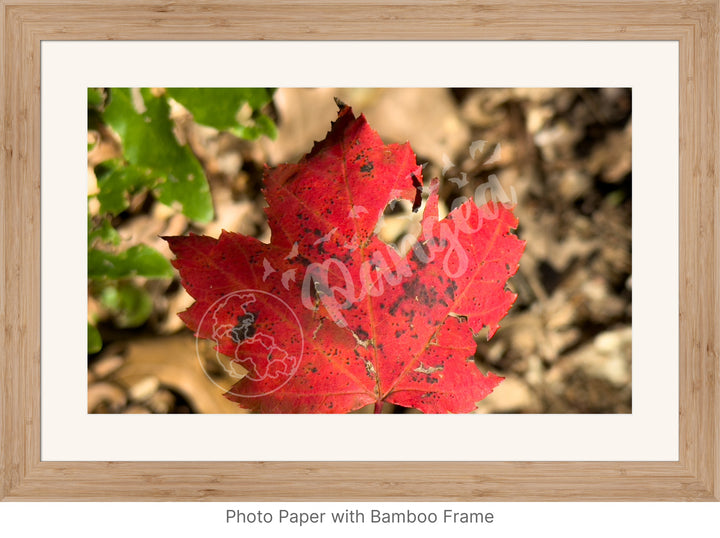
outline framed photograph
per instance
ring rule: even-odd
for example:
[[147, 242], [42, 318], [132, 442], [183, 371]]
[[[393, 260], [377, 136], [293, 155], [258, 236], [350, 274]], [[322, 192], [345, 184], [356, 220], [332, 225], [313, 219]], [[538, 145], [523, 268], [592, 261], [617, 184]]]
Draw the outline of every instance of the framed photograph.
[[2, 499], [13, 500], [325, 500], [719, 500], [717, 278], [718, 4], [710, 1], [687, 8], [651, 1], [618, 11], [604, 3], [462, 7], [425, 2], [404, 6], [343, 3], [343, 12], [306, 3], [275, 6], [152, 5], [129, 12], [119, 4], [51, 5], [40, 3], [3, 6], [3, 256]]

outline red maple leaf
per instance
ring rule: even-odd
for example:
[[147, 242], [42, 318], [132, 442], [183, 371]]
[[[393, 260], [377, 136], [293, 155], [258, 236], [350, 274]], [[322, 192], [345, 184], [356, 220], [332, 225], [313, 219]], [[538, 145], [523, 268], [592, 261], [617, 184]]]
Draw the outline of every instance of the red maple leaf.
[[[298, 163], [266, 169], [264, 191], [272, 240], [268, 245], [254, 238], [224, 231], [218, 239], [204, 236], [168, 237], [183, 284], [196, 302], [180, 316], [199, 338], [214, 340], [217, 351], [248, 371], [224, 395], [242, 407], [265, 413], [345, 413], [373, 403], [377, 412], [384, 402], [415, 408], [428, 413], [469, 412], [503, 380], [490, 372], [486, 377], [473, 362], [476, 345], [473, 336], [487, 325], [491, 337], [517, 296], [505, 288], [508, 278], [515, 273], [525, 244], [509, 232], [518, 224], [510, 209], [492, 201], [480, 208], [470, 199], [439, 221], [437, 215], [437, 179], [432, 183], [422, 219], [422, 234], [405, 256], [379, 239], [374, 230], [389, 201], [405, 198], [418, 205], [423, 171], [409, 145], [385, 145], [363, 117], [355, 118], [350, 108], [342, 106], [329, 134]], [[226, 368], [229, 374], [240, 377], [234, 370]]]

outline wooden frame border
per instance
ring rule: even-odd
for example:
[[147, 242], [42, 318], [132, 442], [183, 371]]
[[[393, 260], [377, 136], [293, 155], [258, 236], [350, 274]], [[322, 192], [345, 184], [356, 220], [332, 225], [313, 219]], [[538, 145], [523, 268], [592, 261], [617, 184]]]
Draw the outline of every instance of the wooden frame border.
[[[484, 1], [468, 3], [424, 0], [344, 0], [270, 3], [264, 0], [173, 2], [152, 0], [131, 6], [121, 0], [0, 0], [0, 42], [3, 47], [0, 139], [2, 216], [0, 220], [0, 309], [4, 331], [0, 335], [0, 500], [457, 500], [585, 500], [720, 500], [720, 370], [719, 357], [720, 289], [718, 285], [718, 176], [720, 172], [719, 31], [719, 0], [561, 1]], [[680, 462], [514, 462], [410, 463], [321, 462], [317, 463], [265, 462], [41, 462], [40, 451], [40, 46], [42, 40], [122, 40], [340, 39], [557, 40], [672, 40], [680, 42]]]

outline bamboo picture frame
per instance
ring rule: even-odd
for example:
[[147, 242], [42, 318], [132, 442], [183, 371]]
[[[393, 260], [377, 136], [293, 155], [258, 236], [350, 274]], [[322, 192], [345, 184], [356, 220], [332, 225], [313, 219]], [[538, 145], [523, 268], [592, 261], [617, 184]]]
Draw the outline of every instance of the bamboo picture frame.
[[[2, 47], [1, 216], [0, 249], [2, 253], [0, 309], [4, 329], [0, 335], [0, 500], [81, 500], [134, 501], [171, 500], [254, 501], [308, 500], [509, 501], [647, 501], [720, 500], [720, 326], [719, 249], [720, 99], [720, 2], [716, 0], [683, 1], [649, 0], [624, 4], [602, 1], [503, 2], [494, 0], [472, 3], [420, 0], [391, 3], [380, 0], [317, 2], [309, 1], [271, 3], [259, 1], [169, 2], [151, 0], [135, 7], [119, 1], [78, 0], [60, 3], [41, 0], [1, 0], [0, 27]], [[430, 469], [422, 462], [44, 462], [40, 453], [40, 48], [42, 40], [267, 40], [669, 40], [679, 42], [680, 101], [679, 240], [680, 249], [679, 382], [680, 438], [679, 461], [657, 462], [436, 462]]]

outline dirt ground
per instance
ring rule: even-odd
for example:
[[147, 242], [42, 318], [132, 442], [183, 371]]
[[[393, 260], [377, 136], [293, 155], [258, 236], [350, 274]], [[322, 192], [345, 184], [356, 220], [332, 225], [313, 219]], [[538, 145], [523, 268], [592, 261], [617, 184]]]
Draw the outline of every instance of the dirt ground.
[[[326, 134], [337, 112], [334, 96], [361, 112], [386, 143], [409, 141], [424, 169], [425, 185], [435, 176], [441, 180], [441, 213], [446, 214], [460, 196], [472, 197], [479, 186], [489, 184], [494, 194], [516, 203], [517, 235], [528, 243], [517, 273], [509, 283], [519, 298], [490, 342], [480, 333], [476, 360], [481, 369], [506, 377], [494, 393], [478, 404], [478, 413], [631, 413], [631, 143], [632, 131], [630, 89], [442, 89], [321, 89], [278, 89], [269, 112], [279, 127], [278, 139], [247, 142], [196, 124], [181, 106], [173, 107], [179, 140], [188, 142], [207, 172], [217, 217], [208, 225], [197, 225], [147, 194], [134, 197], [129, 210], [114, 219], [126, 247], [144, 242], [172, 258], [162, 236], [194, 232], [217, 237], [224, 228], [270, 241], [261, 192], [263, 166], [296, 161]], [[89, 312], [98, 315], [105, 348], [88, 358], [88, 411], [94, 413], [243, 413], [220, 395], [218, 371], [207, 377], [196, 355], [195, 339], [176, 314], [193, 303], [176, 279], [139, 281], [153, 296], [153, 312], [148, 322], [136, 330], [119, 330], [94, 299], [89, 299]], [[380, 238], [392, 243], [409, 231], [409, 208], [387, 212]], [[106, 139], [89, 156], [89, 167], [113, 150]]]

